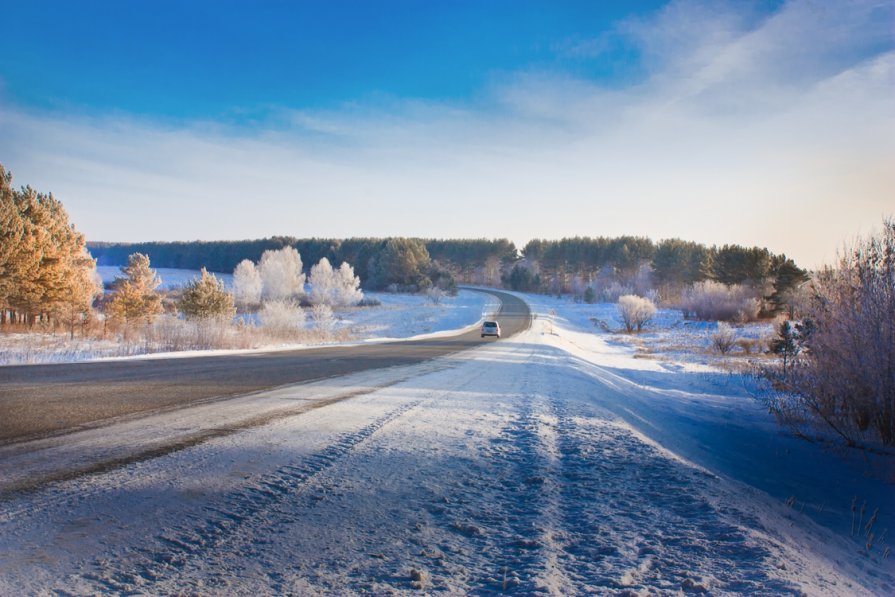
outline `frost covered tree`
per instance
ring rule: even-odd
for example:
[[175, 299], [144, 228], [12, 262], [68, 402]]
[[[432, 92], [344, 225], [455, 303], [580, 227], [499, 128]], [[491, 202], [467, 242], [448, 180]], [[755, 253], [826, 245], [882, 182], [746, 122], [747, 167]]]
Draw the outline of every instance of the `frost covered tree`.
[[882, 233], [859, 242], [841, 257], [837, 266], [817, 273], [811, 284], [813, 296], [801, 324], [786, 334], [794, 337], [779, 348], [793, 354], [800, 345], [803, 350], [797, 361], [787, 363], [788, 370], [767, 372], [781, 392], [770, 401], [771, 410], [785, 423], [804, 433], [804, 428], [812, 424], [836, 433], [848, 445], [858, 445], [863, 439], [889, 446], [895, 445], [895, 220], [885, 221]]
[[322, 304], [327, 305], [332, 305], [336, 281], [333, 268], [327, 258], [323, 256], [317, 264], [311, 267], [310, 274], [308, 280], [310, 286], [309, 299], [312, 304], [318, 305]]
[[337, 304], [345, 306], [355, 304], [363, 299], [363, 293], [360, 289], [361, 282], [359, 277], [355, 275], [353, 267], [345, 261], [340, 266], [336, 273], [338, 296]]
[[618, 298], [617, 306], [618, 311], [623, 321], [627, 332], [641, 331], [643, 327], [649, 323], [656, 312], [656, 308], [652, 301], [648, 299], [634, 295], [625, 295]]
[[162, 312], [161, 297], [157, 289], [161, 282], [155, 271], [150, 268], [150, 262], [148, 256], [139, 253], [135, 253], [129, 257], [127, 266], [120, 268], [125, 277], [116, 278], [111, 299], [106, 309], [109, 315], [124, 322], [124, 336], [127, 340], [129, 328], [132, 322], [142, 320], [149, 324], [155, 316]]
[[318, 263], [312, 267], [308, 281], [310, 286], [309, 299], [311, 303], [332, 306], [346, 306], [355, 304], [363, 298], [363, 294], [360, 290], [360, 280], [354, 273], [353, 268], [347, 263], [343, 263], [339, 268], [334, 270], [327, 258], [323, 257]]
[[192, 280], [184, 289], [182, 296], [178, 304], [179, 309], [187, 319], [196, 320], [218, 319], [229, 320], [235, 315], [235, 309], [233, 296], [227, 292], [222, 281], [202, 267], [200, 278]]
[[258, 269], [252, 261], [247, 259], [240, 262], [236, 267], [233, 273], [233, 293], [235, 302], [237, 306], [245, 308], [253, 307], [260, 304], [262, 291], [262, 280]]
[[684, 291], [679, 304], [685, 318], [695, 317], [704, 320], [732, 321], [745, 322], [755, 320], [760, 314], [761, 304], [754, 289], [743, 285], [728, 285], [718, 282], [707, 280], [695, 284]]
[[267, 300], [285, 300], [301, 296], [304, 290], [305, 276], [302, 270], [303, 264], [298, 251], [292, 247], [285, 247], [276, 251], [269, 250], [264, 252], [259, 263], [258, 269], [262, 283], [262, 299]]

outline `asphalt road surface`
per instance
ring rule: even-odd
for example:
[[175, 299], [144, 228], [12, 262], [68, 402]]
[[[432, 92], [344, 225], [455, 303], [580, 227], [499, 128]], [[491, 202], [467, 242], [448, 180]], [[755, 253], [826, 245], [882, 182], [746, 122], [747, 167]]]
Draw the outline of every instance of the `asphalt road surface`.
[[[465, 350], [495, 340], [481, 337], [478, 329], [467, 333], [442, 338], [355, 346], [339, 346], [283, 352], [171, 359], [114, 361], [86, 363], [0, 367], [0, 445], [52, 435], [98, 424], [117, 417], [146, 413], [241, 395], [266, 389], [384, 367], [413, 364]], [[502, 302], [497, 317], [504, 338], [530, 327], [530, 312], [525, 302], [507, 293], [488, 290]]]

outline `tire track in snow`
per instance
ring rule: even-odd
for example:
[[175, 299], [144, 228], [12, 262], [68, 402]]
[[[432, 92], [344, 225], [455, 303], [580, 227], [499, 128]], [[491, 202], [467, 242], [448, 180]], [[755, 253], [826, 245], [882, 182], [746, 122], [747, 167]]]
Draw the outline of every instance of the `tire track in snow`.
[[106, 594], [127, 594], [144, 591], [150, 586], [163, 579], [169, 580], [183, 569], [193, 560], [200, 559], [221, 548], [242, 529], [257, 522], [261, 515], [306, 489], [315, 478], [346, 456], [383, 427], [419, 405], [423, 400], [415, 400], [401, 405], [356, 431], [343, 434], [327, 447], [295, 464], [284, 465], [260, 478], [251, 485], [232, 492], [205, 508], [205, 516], [201, 518], [189, 517], [187, 522], [167, 530], [153, 538], [154, 546], [135, 550], [133, 558], [121, 557], [112, 562], [104, 559], [93, 562], [89, 567], [97, 572], [85, 573], [68, 579], [66, 584], [83, 586], [84, 581]]
[[556, 509], [553, 452], [553, 438], [550, 407], [537, 392], [529, 391], [536, 375], [527, 365], [534, 352], [526, 347], [525, 363], [519, 363], [523, 375], [518, 380], [520, 392], [511, 396], [510, 419], [489, 442], [484, 457], [471, 464], [462, 480], [462, 492], [430, 505], [429, 512], [443, 533], [457, 537], [465, 543], [464, 550], [450, 549], [451, 539], [446, 539], [454, 568], [465, 568], [467, 590], [473, 593], [520, 593], [555, 592], [556, 577], [546, 578], [542, 571], [556, 567], [555, 540], [550, 523]]
[[[236, 536], [228, 543], [226, 552], [209, 552], [205, 558], [195, 558], [175, 581], [178, 589], [202, 579], [203, 588], [226, 593], [232, 576], [235, 572], [230, 554], [238, 553], [241, 561], [253, 562], [251, 569], [245, 572], [252, 578], [251, 582], [275, 594], [304, 593], [310, 589], [296, 590], [295, 583], [296, 570], [293, 566], [283, 567], [281, 553], [277, 550], [276, 542], [294, 531], [292, 525], [301, 523], [318, 508], [326, 508], [330, 496], [349, 494], [357, 473], [355, 467], [363, 467], [364, 458], [376, 453], [380, 448], [390, 446], [395, 439], [371, 433], [365, 440], [310, 480], [305, 491], [295, 493], [286, 500], [279, 501], [252, 522], [251, 528]], [[340, 579], [343, 584], [326, 588], [315, 586], [313, 593], [370, 592], [369, 578], [394, 577], [395, 570], [385, 570], [390, 566], [389, 561], [408, 561], [410, 554], [402, 551], [401, 557], [387, 557], [385, 545], [379, 544], [379, 553], [366, 560], [370, 568], [362, 566]], [[481, 386], [481, 379], [489, 375], [490, 367], [481, 364], [477, 369], [464, 375], [461, 381], [452, 383], [450, 388], [430, 389], [408, 408], [390, 419], [387, 423], [394, 423], [401, 417], [403, 427], [408, 425], [407, 418], [414, 409], [417, 413], [423, 405], [431, 405], [445, 399], [451, 399], [457, 393]], [[326, 574], [319, 575], [320, 570], [339, 569], [355, 566], [357, 562], [346, 562], [341, 554], [334, 559], [313, 560], [312, 570], [304, 570], [317, 581], [326, 585]], [[392, 543], [394, 539], [387, 529], [388, 522], [384, 519], [377, 535], [384, 544]], [[401, 549], [406, 551], [408, 544], [416, 544], [416, 537], [410, 537]], [[238, 564], [236, 569], [242, 574], [244, 565]], [[322, 557], [316, 552], [311, 558]]]
[[[629, 429], [601, 416], [585, 403], [558, 398], [549, 388], [542, 387], [557, 418], [557, 447], [559, 452], [561, 529], [559, 535], [565, 539], [558, 556], [565, 577], [573, 583], [571, 593], [602, 591], [635, 594], [645, 591], [745, 592], [758, 595], [798, 594], [798, 588], [766, 574], [774, 559], [771, 551], [753, 539], [746, 528], [755, 524], [755, 520], [731, 509], [719, 509], [704, 498], [717, 480], [664, 454]], [[581, 388], [582, 393], [601, 391], [597, 380]]]

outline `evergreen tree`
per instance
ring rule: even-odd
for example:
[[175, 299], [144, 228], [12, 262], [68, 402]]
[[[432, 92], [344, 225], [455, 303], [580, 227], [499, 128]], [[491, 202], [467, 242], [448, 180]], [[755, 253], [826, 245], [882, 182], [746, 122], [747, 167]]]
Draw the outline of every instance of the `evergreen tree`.
[[776, 354], [782, 357], [783, 361], [783, 374], [785, 379], [789, 367], [791, 368], [794, 360], [801, 350], [798, 332], [788, 319], [780, 324], [777, 337], [771, 342], [769, 347], [772, 353]]
[[504, 284], [512, 290], [521, 291], [533, 291], [538, 290], [538, 286], [540, 281], [537, 276], [533, 276], [530, 269], [520, 264], [515, 264], [504, 280]]
[[778, 313], [790, 306], [790, 317], [794, 316], [791, 304], [792, 293], [809, 279], [806, 271], [796, 266], [792, 259], [789, 259], [784, 255], [774, 257], [773, 272], [774, 279], [773, 284], [773, 292], [768, 298], [774, 312]]
[[75, 318], [64, 316], [73, 312], [83, 313], [89, 310], [97, 289], [94, 282], [95, 262], [87, 253], [84, 237], [71, 225], [62, 203], [49, 194], [42, 194], [28, 186], [16, 191], [12, 186], [12, 176], [0, 166], [0, 323], [21, 318], [31, 324], [38, 318], [57, 320], [61, 317], [72, 323]]
[[154, 317], [163, 311], [161, 303], [161, 296], [157, 289], [161, 282], [155, 271], [150, 268], [150, 262], [147, 256], [136, 252], [128, 258], [128, 265], [121, 268], [124, 277], [116, 278], [111, 299], [107, 306], [109, 315], [124, 322], [124, 335], [126, 340], [130, 326], [133, 322], [142, 320], [150, 324]]
[[418, 239], [398, 238], [392, 238], [385, 242], [384, 246], [376, 259], [374, 270], [374, 287], [384, 288], [392, 284], [407, 288], [411, 287], [422, 288], [430, 285], [430, 281], [426, 275], [430, 260], [429, 255], [424, 243]]
[[178, 304], [179, 309], [187, 319], [223, 319], [230, 320], [235, 314], [235, 309], [233, 296], [227, 292], [222, 281], [202, 267], [200, 278], [191, 281], [184, 289]]

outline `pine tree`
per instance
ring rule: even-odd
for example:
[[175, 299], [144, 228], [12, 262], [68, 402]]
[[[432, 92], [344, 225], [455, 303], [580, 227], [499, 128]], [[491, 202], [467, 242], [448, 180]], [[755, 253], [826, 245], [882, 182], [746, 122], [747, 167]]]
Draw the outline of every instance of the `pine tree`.
[[161, 295], [156, 291], [161, 282], [150, 266], [150, 262], [148, 256], [138, 253], [129, 256], [127, 266], [123, 266], [121, 270], [125, 277], [116, 279], [112, 298], [108, 304], [107, 309], [111, 316], [124, 321], [124, 335], [127, 340], [129, 328], [132, 322], [142, 320], [149, 324], [154, 317], [163, 311], [161, 303]]
[[809, 279], [806, 271], [796, 266], [792, 259], [788, 259], [784, 254], [775, 258], [773, 277], [774, 275], [773, 290], [771, 295], [767, 297], [771, 304], [775, 313], [781, 312], [789, 306], [789, 316], [794, 317], [794, 309], [791, 302], [793, 292]]
[[801, 350], [798, 332], [788, 319], [780, 324], [778, 331], [778, 336], [771, 342], [769, 347], [772, 353], [779, 355], [783, 358], [783, 375], [785, 379], [789, 367], [792, 368], [794, 360]]
[[38, 317], [56, 322], [60, 318], [70, 322], [77, 318], [69, 317], [73, 311], [83, 314], [89, 310], [97, 290], [94, 281], [95, 263], [87, 253], [84, 237], [71, 225], [63, 205], [51, 194], [42, 194], [27, 186], [17, 191], [12, 186], [12, 177], [0, 165], [0, 323], [18, 319], [21, 315], [27, 323], [33, 324]]
[[0, 323], [6, 323], [7, 314], [13, 307], [18, 289], [18, 284], [22, 277], [21, 266], [21, 254], [24, 249], [25, 229], [25, 223], [16, 200], [16, 194], [12, 186], [12, 176], [0, 166]]
[[235, 309], [233, 296], [227, 292], [222, 281], [202, 268], [201, 277], [190, 282], [184, 289], [183, 294], [178, 304], [180, 310], [187, 319], [219, 319], [230, 320], [235, 314]]

